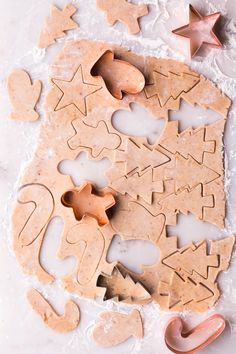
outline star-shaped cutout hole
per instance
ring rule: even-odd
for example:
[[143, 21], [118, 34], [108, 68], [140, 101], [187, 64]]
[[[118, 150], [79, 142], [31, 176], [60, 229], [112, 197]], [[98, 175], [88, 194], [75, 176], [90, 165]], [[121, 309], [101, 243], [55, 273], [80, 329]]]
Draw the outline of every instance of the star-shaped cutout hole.
[[203, 45], [215, 48], [221, 48], [222, 44], [214, 31], [214, 28], [222, 13], [218, 12], [207, 16], [202, 16], [191, 4], [189, 7], [189, 24], [174, 30], [173, 33], [180, 36], [190, 39], [190, 49], [191, 57], [195, 56]]
[[52, 80], [53, 82], [63, 94], [55, 109], [56, 111], [66, 107], [72, 104], [74, 104], [79, 111], [85, 116], [87, 115], [87, 104], [86, 100], [88, 96], [94, 93], [102, 88], [102, 87], [93, 84], [85, 83], [83, 76], [82, 66], [79, 67], [71, 81], [67, 81], [55, 79]]

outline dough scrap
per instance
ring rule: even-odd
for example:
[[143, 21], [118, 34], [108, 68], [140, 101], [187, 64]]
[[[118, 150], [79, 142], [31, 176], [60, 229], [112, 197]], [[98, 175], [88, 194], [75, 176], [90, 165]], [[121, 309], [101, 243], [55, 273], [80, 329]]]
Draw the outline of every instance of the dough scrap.
[[[73, 271], [61, 279], [64, 288], [81, 296], [92, 298], [103, 295], [112, 289], [98, 286], [98, 278], [102, 276], [112, 279], [113, 268], [117, 267], [125, 280], [127, 274], [146, 291], [151, 299], [159, 303], [162, 309], [172, 311], [192, 310], [202, 312], [213, 306], [220, 296], [217, 280], [218, 274], [228, 267], [234, 241], [233, 237], [209, 243], [209, 251], [206, 256], [214, 255], [209, 259], [207, 280], [199, 269], [188, 269], [185, 258], [178, 261], [177, 269], [173, 269], [161, 261], [175, 254], [184, 252], [178, 246], [176, 237], [167, 237], [165, 228], [169, 225], [176, 225], [178, 212], [193, 212], [199, 219], [224, 227], [225, 211], [224, 176], [222, 149], [222, 137], [229, 107], [231, 102], [222, 92], [206, 79], [191, 71], [185, 64], [171, 60], [143, 57], [113, 45], [85, 40], [68, 42], [59, 53], [50, 67], [50, 89], [45, 100], [44, 109], [47, 117], [41, 127], [38, 145], [33, 158], [21, 179], [20, 186], [33, 186], [24, 203], [17, 201], [13, 216], [14, 251], [25, 273], [37, 276], [41, 282], [51, 282], [54, 278], [44, 270], [40, 264], [40, 252], [46, 230], [52, 218], [59, 215], [63, 218], [64, 224], [58, 255], [61, 260], [69, 256], [75, 256], [78, 261]], [[104, 193], [110, 193], [117, 202], [107, 214], [109, 222], [101, 227], [94, 217], [86, 217], [76, 219], [72, 208], [66, 207], [61, 202], [62, 195], [67, 191], [77, 190], [71, 178], [58, 172], [58, 167], [63, 159], [74, 160], [83, 151], [88, 151], [93, 160], [110, 159], [111, 167], [107, 173], [109, 183]], [[156, 94], [148, 98], [144, 90], [136, 95], [125, 94], [123, 100], [118, 100], [111, 95], [101, 76], [92, 76], [91, 69], [107, 51], [113, 52], [115, 57], [136, 67], [146, 78], [146, 89], [154, 84], [155, 71], [165, 77], [162, 81], [163, 86], [155, 89]], [[106, 262], [106, 257], [113, 235], [119, 232], [125, 240], [139, 238], [152, 241], [161, 250], [161, 259], [159, 263], [150, 267], [144, 267], [143, 274], [134, 274], [120, 264]], [[166, 122], [161, 138], [153, 145], [149, 145], [145, 137], [131, 137], [117, 131], [112, 125], [111, 118], [115, 111], [123, 109], [127, 110], [132, 102], [139, 104], [152, 113], [156, 119], [163, 118]], [[178, 109], [182, 98], [193, 105], [198, 104], [205, 108], [213, 109], [222, 115], [222, 119], [215, 123], [179, 133], [176, 125], [168, 120], [168, 110]], [[181, 285], [188, 287], [190, 302], [180, 292], [177, 300], [175, 289], [182, 291]], [[118, 183], [119, 179], [124, 182], [134, 180], [137, 185], [136, 191], [133, 184], [124, 192], [124, 183]], [[173, 79], [176, 75], [181, 83], [181, 89], [178, 93]], [[215, 256], [219, 259], [219, 265], [212, 267]], [[106, 141], [94, 139], [100, 133]], [[188, 152], [186, 138], [190, 146], [196, 146], [197, 151], [191, 147]], [[168, 134], [172, 137], [171, 142], [167, 144]], [[187, 247], [200, 247], [198, 243]], [[39, 222], [35, 220], [39, 212]], [[111, 187], [116, 185], [116, 191]]]

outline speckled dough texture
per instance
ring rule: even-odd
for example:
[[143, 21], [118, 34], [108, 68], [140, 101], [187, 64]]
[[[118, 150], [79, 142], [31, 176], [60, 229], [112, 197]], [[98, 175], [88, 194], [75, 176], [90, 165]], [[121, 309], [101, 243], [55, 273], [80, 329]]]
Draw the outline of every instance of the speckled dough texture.
[[[20, 182], [21, 186], [13, 217], [14, 252], [25, 273], [34, 275], [43, 283], [53, 282], [54, 278], [40, 265], [39, 256], [47, 226], [52, 218], [59, 215], [63, 218], [64, 226], [58, 254], [60, 260], [72, 255], [78, 260], [74, 271], [61, 279], [64, 289], [84, 297], [106, 296], [107, 290], [103, 277], [113, 278], [115, 265], [125, 279], [122, 294], [116, 292], [115, 297], [121, 296], [133, 304], [140, 297], [135, 286], [135, 297], [130, 290], [130, 281], [140, 284], [140, 292], [146, 291], [164, 310], [173, 311], [192, 310], [202, 312], [213, 306], [221, 294], [216, 281], [220, 272], [228, 268], [235, 237], [230, 237], [217, 241], [192, 243], [183, 248], [178, 247], [177, 237], [167, 237], [166, 226], [178, 224], [178, 213], [192, 213], [200, 220], [214, 224], [220, 228], [224, 228], [225, 210], [224, 177], [222, 146], [222, 137], [230, 103], [229, 99], [206, 78], [190, 70], [186, 65], [176, 61], [139, 56], [122, 48], [107, 44], [85, 40], [68, 42], [57, 56], [49, 70], [51, 87], [46, 97], [44, 107], [47, 118], [41, 127], [38, 147]], [[76, 189], [71, 178], [59, 173], [58, 166], [63, 159], [74, 160], [81, 151], [86, 151], [92, 161], [107, 157], [113, 163], [107, 173], [109, 184], [105, 190], [113, 195], [115, 202], [107, 224], [100, 227], [94, 218], [76, 220], [73, 209], [62, 204], [61, 199], [66, 192]], [[110, 94], [102, 77], [91, 75], [91, 70], [106, 51], [113, 51], [116, 58], [136, 66], [145, 76], [146, 85], [143, 91], [136, 95], [124, 95], [123, 100], [118, 100]], [[106, 254], [115, 233], [120, 233], [124, 239], [142, 239], [152, 241], [161, 250], [161, 259], [157, 264], [143, 268], [143, 275], [132, 273], [120, 264], [106, 262]], [[120, 133], [112, 125], [111, 118], [114, 112], [121, 109], [129, 110], [131, 102], [136, 102], [152, 113], [157, 119], [165, 118], [165, 125], [161, 136], [155, 144], [149, 145], [145, 139], [128, 136]], [[181, 99], [192, 105], [198, 105], [205, 109], [212, 109], [223, 117], [216, 122], [196, 129], [190, 129], [180, 132], [177, 123], [169, 120], [169, 110], [179, 110]], [[103, 140], [98, 139], [98, 147], [92, 138], [90, 143], [89, 136], [102, 133], [106, 136], [113, 134], [116, 141], [102, 145]], [[75, 97], [74, 91], [77, 86], [81, 95]], [[147, 303], [151, 298], [145, 294]], [[193, 268], [189, 263], [194, 258]]]
[[130, 2], [126, 0], [97, 0], [97, 5], [100, 9], [106, 13], [108, 24], [113, 25], [118, 21], [124, 22], [128, 28], [129, 32], [133, 34], [137, 34], [140, 30], [140, 28], [138, 20], [139, 18], [148, 14], [148, 6], [145, 4], [141, 4], [137, 5]]
[[109, 347], [117, 345], [128, 339], [129, 337], [134, 336], [138, 338], [143, 338], [143, 327], [142, 320], [140, 314], [138, 310], [133, 310], [128, 314], [124, 314], [116, 312], [104, 312], [99, 315], [100, 321], [93, 329], [92, 336], [93, 340], [101, 347]]
[[27, 296], [28, 301], [35, 312], [40, 316], [42, 320], [47, 326], [53, 330], [58, 332], [63, 333], [71, 331], [77, 327], [80, 321], [80, 313], [78, 305], [72, 301], [67, 301], [65, 304], [65, 310], [62, 316], [58, 315], [54, 309], [43, 296], [42, 294], [33, 288], [28, 291]]
[[67, 4], [63, 10], [60, 9], [54, 5], [51, 6], [51, 14], [46, 19], [45, 24], [40, 34], [38, 42], [38, 48], [46, 48], [55, 43], [56, 39], [60, 38], [65, 36], [65, 31], [71, 30], [77, 28], [78, 24], [72, 20], [72, 16], [74, 15], [77, 10], [73, 4]]
[[41, 85], [42, 87], [41, 81], [38, 80], [32, 83], [29, 74], [23, 70], [16, 69], [9, 75], [7, 83], [8, 94], [12, 105], [13, 110], [11, 114], [11, 118], [15, 120], [28, 121], [33, 121], [39, 119], [39, 114], [36, 112], [35, 107], [39, 99], [41, 92]]

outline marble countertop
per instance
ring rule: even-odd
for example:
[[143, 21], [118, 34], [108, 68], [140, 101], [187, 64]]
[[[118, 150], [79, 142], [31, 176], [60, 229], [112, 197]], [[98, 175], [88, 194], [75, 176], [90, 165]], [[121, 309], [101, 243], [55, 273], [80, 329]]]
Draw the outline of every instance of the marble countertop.
[[[118, 354], [167, 354], [171, 352], [164, 346], [163, 329], [167, 320], [171, 315], [160, 311], [158, 305], [150, 304], [140, 309], [144, 320], [145, 335], [142, 341], [132, 338], [120, 346], [110, 349], [100, 349], [88, 338], [98, 313], [105, 308], [128, 311], [124, 304], [115, 305], [110, 302], [103, 304], [99, 301], [76, 299], [81, 309], [82, 314], [80, 326], [73, 333], [63, 334], [55, 333], [43, 325], [37, 315], [30, 309], [25, 296], [26, 290], [33, 285], [50, 298], [58, 311], [63, 311], [63, 302], [70, 296], [62, 290], [58, 282], [52, 285], [43, 286], [34, 279], [24, 276], [18, 266], [11, 247], [11, 238], [10, 219], [20, 174], [31, 157], [36, 144], [39, 127], [43, 118], [42, 103], [48, 86], [47, 79], [48, 65], [66, 40], [61, 40], [46, 52], [36, 49], [37, 38], [44, 20], [50, 9], [51, 0], [0, 0], [0, 93], [1, 97], [0, 112], [0, 201], [0, 354], [97, 354], [101, 353]], [[66, 39], [87, 38], [115, 42], [142, 54], [160, 57], [169, 57], [186, 62], [193, 69], [215, 82], [233, 101], [228, 119], [225, 136], [226, 169], [227, 217], [225, 230], [219, 230], [214, 226], [198, 221], [191, 215], [180, 217], [178, 226], [170, 229], [171, 234], [179, 236], [181, 245], [204, 238], [217, 239], [223, 236], [235, 234], [236, 229], [236, 92], [236, 0], [192, 0], [191, 3], [204, 13], [221, 11], [223, 15], [222, 22], [222, 35], [225, 44], [221, 50], [206, 50], [203, 57], [197, 57], [191, 61], [186, 59], [188, 44], [170, 34], [171, 30], [188, 23], [188, 0], [144, 0], [150, 7], [150, 14], [141, 20], [142, 33], [137, 36], [129, 35], [123, 25], [119, 24], [112, 28], [108, 27], [103, 13], [96, 9], [95, 0], [78, 0], [73, 2], [79, 9], [75, 17], [78, 21], [80, 28], [69, 33]], [[6, 78], [15, 67], [27, 69], [35, 79], [40, 79], [45, 83], [39, 109], [42, 119], [33, 123], [15, 122], [9, 119], [11, 109], [6, 90]], [[212, 311], [199, 315], [188, 313], [182, 315], [194, 325], [212, 313], [219, 312], [225, 315], [229, 324], [223, 335], [208, 348], [202, 351], [206, 354], [232, 354], [232, 349], [236, 344], [236, 261], [234, 254], [230, 269], [220, 276], [220, 286], [223, 292], [220, 301]], [[45, 267], [55, 274], [61, 274], [73, 266], [75, 260], [69, 259], [62, 264], [55, 258], [56, 248], [59, 242], [61, 223], [56, 219], [45, 242], [42, 258]], [[116, 249], [111, 252], [111, 259], [118, 258], [135, 270], [139, 268], [139, 262], [132, 261], [133, 252], [140, 252], [141, 244], [135, 249], [120, 247], [118, 239]], [[195, 118], [205, 114], [198, 108], [191, 110], [186, 104], [181, 109], [184, 125], [188, 127], [187, 116], [191, 113]], [[142, 256], [149, 262], [155, 262], [158, 255], [154, 248], [147, 248]], [[96, 178], [92, 170], [88, 165], [87, 174], [92, 178]], [[208, 117], [203, 117], [201, 123], [211, 119], [213, 113], [209, 112]], [[56, 4], [63, 7], [65, 0], [56, 0]], [[95, 182], [102, 183], [98, 176]]]

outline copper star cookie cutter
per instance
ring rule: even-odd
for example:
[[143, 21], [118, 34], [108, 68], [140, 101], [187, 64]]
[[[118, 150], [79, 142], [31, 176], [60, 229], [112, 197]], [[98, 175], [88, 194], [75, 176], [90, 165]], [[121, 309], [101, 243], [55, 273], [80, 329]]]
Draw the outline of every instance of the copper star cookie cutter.
[[221, 48], [222, 44], [214, 31], [215, 26], [219, 19], [222, 13], [218, 12], [207, 16], [202, 16], [190, 3], [189, 8], [189, 24], [176, 29], [171, 32], [175, 34], [189, 39], [190, 39], [190, 48], [191, 58], [195, 56], [203, 45], [214, 48]]

